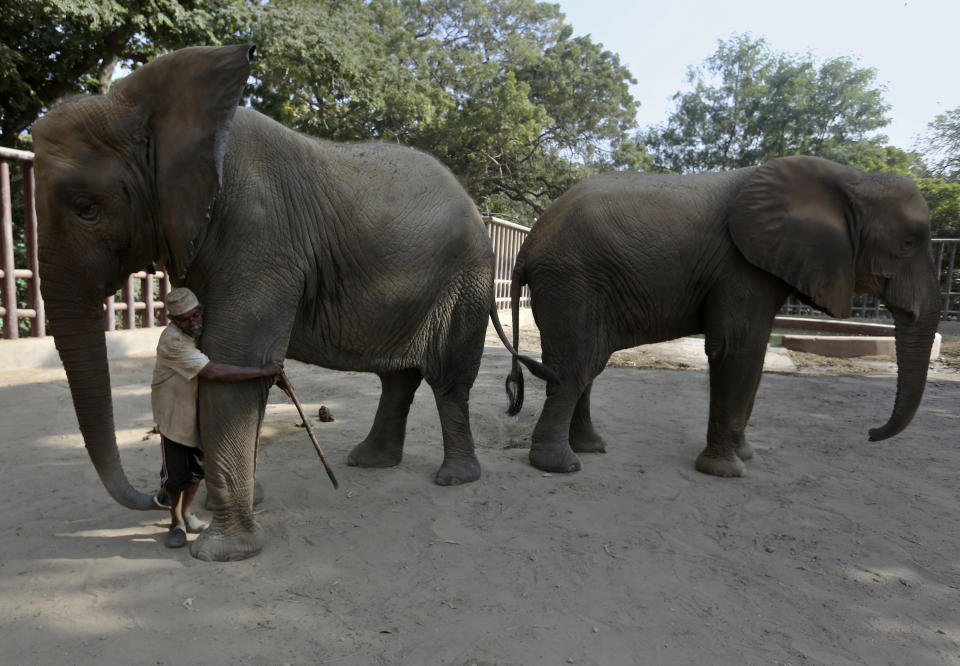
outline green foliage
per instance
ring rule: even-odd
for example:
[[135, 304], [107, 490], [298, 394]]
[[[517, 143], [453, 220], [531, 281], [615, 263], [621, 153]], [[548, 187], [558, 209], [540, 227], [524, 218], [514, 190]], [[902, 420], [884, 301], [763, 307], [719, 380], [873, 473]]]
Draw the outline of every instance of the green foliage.
[[108, 88], [116, 67], [122, 63], [143, 63], [165, 51], [192, 44], [217, 43], [221, 35], [232, 36], [248, 12], [245, 0], [10, 0], [4, 3], [3, 20], [0, 24], [0, 146], [14, 147], [20, 135], [44, 110], [64, 97], [76, 94], [101, 92]]
[[254, 65], [257, 84], [251, 89], [250, 104], [283, 123], [311, 135], [338, 140], [379, 139], [416, 146], [442, 159], [460, 178], [483, 210], [530, 219], [584, 174], [600, 169], [643, 165], [646, 153], [627, 138], [635, 122], [636, 103], [628, 91], [634, 80], [617, 56], [585, 37], [573, 38], [556, 5], [528, 0], [359, 0], [302, 2], [297, 0], [277, 0], [260, 6], [251, 36], [262, 56]]
[[886, 116], [890, 106], [883, 99], [883, 87], [876, 83], [876, 70], [858, 67], [854, 60], [844, 57], [828, 59], [819, 66], [811, 54], [793, 55], [771, 51], [765, 39], [754, 39], [747, 35], [734, 35], [729, 42], [720, 41], [717, 50], [702, 66], [688, 70], [688, 82], [694, 89], [674, 96], [676, 108], [664, 125], [652, 129], [640, 137], [652, 152], [657, 168], [680, 172], [726, 169], [760, 164], [774, 157], [797, 154], [824, 156], [843, 152], [851, 143], [872, 145], [879, 148], [887, 137], [869, 135], [890, 122]]
[[913, 176], [922, 170], [920, 157], [915, 153], [911, 153], [894, 146], [881, 146], [871, 140], [832, 145], [825, 149], [820, 156], [869, 172], [884, 172], [895, 173], [906, 176]]
[[923, 152], [929, 169], [929, 175], [935, 178], [941, 178], [954, 183], [960, 183], [960, 107], [939, 115], [928, 126], [927, 135], [920, 141], [920, 148]]
[[919, 178], [916, 182], [930, 209], [931, 223], [931, 235], [935, 238], [960, 238], [960, 183], [950, 182], [940, 178]]

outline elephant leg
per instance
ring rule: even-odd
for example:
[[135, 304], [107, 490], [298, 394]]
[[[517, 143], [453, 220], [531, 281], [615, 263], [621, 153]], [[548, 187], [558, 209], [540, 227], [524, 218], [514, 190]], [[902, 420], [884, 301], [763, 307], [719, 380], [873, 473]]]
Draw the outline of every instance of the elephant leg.
[[256, 555], [264, 545], [265, 537], [253, 514], [256, 456], [256, 445], [265, 407], [268, 388], [265, 381], [255, 380], [230, 384], [211, 382], [202, 383], [198, 402], [208, 504], [213, 513], [211, 524], [191, 545], [191, 554], [198, 559], [209, 561], [227, 561], [240, 560]]
[[379, 373], [382, 388], [380, 400], [373, 424], [366, 438], [352, 450], [348, 456], [348, 464], [352, 466], [379, 468], [395, 466], [401, 462], [403, 450], [408, 413], [415, 394], [422, 380], [422, 375], [417, 368], [399, 371]]
[[740, 341], [739, 345], [731, 349], [724, 344], [713, 345], [708, 337], [707, 345], [710, 364], [710, 414], [708, 424], [707, 445], [696, 461], [696, 469], [703, 473], [724, 477], [741, 476], [747, 471], [743, 461], [753, 457], [753, 450], [746, 441], [744, 432], [750, 416], [762, 373], [764, 358], [769, 335], [769, 327], [751, 335], [749, 341]]
[[606, 445], [603, 439], [595, 430], [593, 426], [590, 407], [590, 398], [593, 382], [591, 381], [584, 390], [574, 409], [569, 432], [569, 439], [572, 450], [579, 453], [589, 453], [593, 452], [606, 453]]
[[[544, 406], [533, 432], [529, 459], [532, 466], [548, 472], [568, 473], [582, 470], [581, 461], [572, 449], [570, 439], [573, 416], [584, 389], [584, 382], [560, 370], [561, 376], [565, 379], [560, 385], [548, 384]], [[557, 364], [552, 364], [544, 358], [544, 362], [551, 367], [557, 369]]]
[[470, 386], [461, 384], [449, 390], [434, 388], [435, 399], [441, 424], [444, 453], [443, 462], [435, 477], [435, 482], [439, 485], [457, 485], [474, 481], [480, 478], [481, 470], [476, 454], [469, 419], [469, 396]]

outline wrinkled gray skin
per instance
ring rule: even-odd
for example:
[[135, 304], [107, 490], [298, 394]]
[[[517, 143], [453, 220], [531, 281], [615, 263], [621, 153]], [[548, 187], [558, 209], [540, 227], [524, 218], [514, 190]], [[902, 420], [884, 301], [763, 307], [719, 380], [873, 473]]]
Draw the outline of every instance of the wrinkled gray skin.
[[[561, 374], [562, 383], [548, 385], [545, 406], [533, 433], [530, 460], [535, 467], [552, 472], [574, 472], [582, 467], [576, 452], [604, 452], [606, 445], [590, 420], [591, 385], [613, 351], [703, 332], [710, 369], [710, 405], [706, 447], [695, 462], [698, 471], [719, 476], [741, 476], [752, 451], [743, 434], [751, 413], [775, 314], [791, 292], [833, 316], [848, 317], [854, 292], [878, 295], [895, 316], [898, 369], [897, 397], [888, 424], [870, 431], [870, 440], [880, 440], [897, 434], [910, 423], [923, 394], [931, 346], [939, 318], [938, 282], [930, 254], [928, 209], [911, 180], [894, 175], [869, 174], [819, 158], [793, 157], [774, 160], [761, 167], [690, 176], [626, 173], [603, 174], [581, 183], [560, 197], [543, 215], [520, 250], [513, 278], [514, 322], [520, 286], [530, 284], [534, 316], [542, 336], [543, 362]], [[511, 380], [521, 377], [515, 362]]]
[[[153, 262], [163, 264], [177, 285], [192, 288], [206, 308], [201, 348], [213, 361], [252, 367], [283, 356], [330, 368], [378, 373], [382, 384], [381, 400], [369, 435], [349, 453], [349, 464], [382, 468], [400, 463], [409, 406], [423, 377], [432, 388], [441, 421], [444, 457], [435, 482], [446, 486], [476, 480], [481, 475], [469, 424], [468, 395], [479, 368], [488, 316], [493, 312], [493, 253], [476, 207], [452, 174], [434, 159], [415, 150], [384, 144], [341, 145], [306, 138], [251, 110], [237, 107], [253, 51], [252, 46], [186, 48], [155, 60], [116, 84], [106, 96], [84, 97], [62, 104], [36, 123], [34, 130], [43, 291], [56, 343], [69, 379], [75, 407], [88, 452], [107, 490], [120, 504], [137, 509], [153, 508], [150, 495], [134, 490], [125, 476], [117, 452], [104, 341], [102, 299], [120, 286], [126, 275]], [[208, 505], [214, 513], [211, 525], [191, 546], [193, 556], [207, 560], [239, 560], [259, 552], [265, 539], [252, 514], [257, 439], [270, 386], [265, 379], [230, 384], [200, 381], [199, 425], [205, 452]]]

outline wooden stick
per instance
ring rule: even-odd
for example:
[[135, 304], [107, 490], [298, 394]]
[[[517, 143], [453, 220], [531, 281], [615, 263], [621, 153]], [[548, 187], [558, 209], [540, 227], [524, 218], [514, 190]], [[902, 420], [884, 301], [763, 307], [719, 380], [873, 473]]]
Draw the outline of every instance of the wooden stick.
[[339, 487], [338, 482], [322, 451], [315, 434], [307, 419], [301, 404], [294, 392], [292, 384], [282, 370], [279, 376], [284, 380], [286, 387], [284, 390], [294, 403], [297, 409], [313, 445], [324, 467], [327, 474], [335, 488]]

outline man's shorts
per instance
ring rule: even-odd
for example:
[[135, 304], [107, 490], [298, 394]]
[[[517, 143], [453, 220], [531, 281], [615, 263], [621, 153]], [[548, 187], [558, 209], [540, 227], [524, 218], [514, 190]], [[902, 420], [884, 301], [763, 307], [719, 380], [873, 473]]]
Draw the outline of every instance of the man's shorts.
[[180, 444], [161, 435], [162, 460], [161, 479], [161, 484], [169, 492], [181, 492], [204, 478], [201, 449]]

